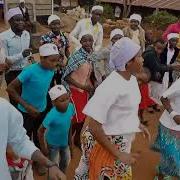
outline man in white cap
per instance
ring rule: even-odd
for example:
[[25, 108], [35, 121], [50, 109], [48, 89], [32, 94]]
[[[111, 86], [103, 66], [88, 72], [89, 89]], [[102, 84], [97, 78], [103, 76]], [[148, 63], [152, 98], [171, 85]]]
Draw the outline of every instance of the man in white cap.
[[70, 99], [70, 95], [63, 85], [57, 85], [50, 89], [49, 94], [54, 106], [53, 107], [48, 113], [43, 122], [38, 132], [41, 145], [42, 149], [45, 154], [48, 154], [51, 161], [56, 162], [57, 162], [58, 159], [58, 164], [61, 171], [65, 172], [69, 164], [70, 160], [70, 153], [69, 148], [71, 148], [71, 138], [72, 140], [71, 127], [72, 119], [75, 113], [75, 109]]
[[69, 36], [71, 41], [75, 44], [75, 45], [78, 50], [81, 46], [80, 39], [82, 32], [86, 31], [90, 31], [93, 35], [94, 40], [94, 44], [93, 47], [95, 51], [97, 51], [102, 47], [103, 35], [103, 28], [101, 24], [99, 22], [101, 17], [103, 13], [103, 7], [98, 5], [99, 6], [94, 6], [91, 11], [91, 18], [83, 19], [78, 22], [73, 30], [70, 34]]
[[115, 42], [116, 42], [123, 37], [124, 37], [123, 31], [120, 29], [115, 29], [111, 31], [110, 38], [110, 42], [109, 46], [105, 48], [101, 48], [100, 51], [96, 52], [95, 51], [96, 56], [95, 69], [95, 75], [99, 85], [112, 71], [110, 67], [109, 68], [110, 51]]
[[[54, 79], [53, 77], [53, 82], [55, 82], [57, 84], [61, 84], [61, 78], [62, 74], [61, 70], [62, 66], [65, 66], [67, 62], [67, 59], [70, 55], [70, 49], [69, 51], [70, 46], [69, 41], [66, 35], [66, 33], [62, 32], [60, 28], [61, 22], [60, 17], [56, 15], [50, 15], [48, 19], [48, 25], [51, 30], [51, 31], [46, 33], [45, 35], [41, 36], [41, 40], [40, 43], [42, 44], [51, 43], [55, 44], [58, 48], [60, 56], [59, 65], [59, 67], [55, 74]], [[54, 86], [54, 83], [52, 83], [52, 86]]]
[[69, 41], [65, 33], [60, 30], [61, 21], [59, 16], [55, 15], [50, 15], [48, 19], [48, 25], [51, 30], [51, 31], [47, 33], [41, 37], [41, 44], [52, 43], [54, 43], [58, 48], [59, 52], [62, 57], [62, 59], [65, 55], [67, 59], [68, 58], [70, 54], [69, 47]]
[[[40, 63], [36, 63], [31, 65], [26, 68], [19, 74], [17, 78], [10, 83], [7, 88], [7, 91], [13, 98], [18, 104], [18, 108], [22, 114], [24, 118], [24, 127], [27, 131], [27, 134], [31, 139], [33, 134], [33, 140], [35, 144], [35, 145], [39, 147], [39, 143], [37, 135], [37, 131], [46, 113], [47, 101], [47, 96], [48, 90], [54, 74], [54, 71], [58, 63], [59, 58], [59, 54], [57, 46], [53, 44], [44, 44], [46, 45], [42, 45], [39, 49], [40, 57]], [[22, 91], [19, 90], [22, 89]]]
[[[31, 49], [29, 49], [30, 43], [30, 36], [28, 32], [24, 30], [25, 26], [25, 25], [22, 13], [18, 7], [17, 8], [9, 9], [9, 10], [6, 15], [6, 17], [10, 25], [10, 29], [1, 33], [0, 36], [1, 41], [2, 39], [2, 45], [5, 50], [5, 55], [11, 65], [10, 69], [6, 75], [5, 74], [6, 83], [8, 84], [18, 76], [21, 72], [23, 68], [29, 64], [28, 59], [27, 57], [31, 54]], [[10, 102], [15, 106], [17, 105], [12, 99], [10, 96]]]
[[[177, 59], [179, 52], [179, 48], [178, 50], [177, 45], [179, 38], [179, 34], [175, 33], [171, 33], [167, 35], [167, 39], [168, 41], [164, 50], [161, 54], [160, 56], [161, 62], [162, 64], [167, 65], [174, 64], [176, 61], [176, 57]], [[163, 78], [163, 82], [165, 90], [173, 83], [173, 79], [172, 72], [163, 72], [162, 74]]]
[[0, 152], [0, 173], [1, 177], [0, 179], [5, 180], [11, 180], [11, 177], [8, 168], [6, 160], [6, 151], [7, 145], [11, 145], [15, 153], [16, 153], [21, 157], [37, 162], [43, 166], [44, 166], [49, 169], [49, 178], [51, 178], [54, 180], [60, 180], [58, 179], [64, 180], [66, 179], [63, 173], [59, 171], [59, 169], [56, 165], [56, 164], [47, 159], [40, 151], [29, 139], [24, 128], [23, 127], [23, 118], [20, 112], [17, 111], [9, 102], [2, 98], [0, 98], [0, 112], [3, 112], [0, 117], [0, 137], [1, 141]]
[[141, 46], [141, 50], [144, 51], [145, 49], [145, 33], [144, 29], [140, 26], [142, 19], [141, 15], [137, 14], [132, 14], [129, 19], [130, 25], [127, 27], [123, 29], [123, 30], [125, 37], [129, 37], [131, 39], [136, 43]]

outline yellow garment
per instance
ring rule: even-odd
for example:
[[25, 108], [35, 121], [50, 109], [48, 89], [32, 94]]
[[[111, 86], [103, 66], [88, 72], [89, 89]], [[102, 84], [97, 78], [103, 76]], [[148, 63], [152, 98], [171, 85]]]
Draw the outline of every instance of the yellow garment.
[[[90, 28], [91, 22], [88, 18], [86, 21], [86, 30], [88, 31]], [[95, 28], [93, 30], [96, 35], [99, 31], [98, 24], [97, 24], [93, 26]]]

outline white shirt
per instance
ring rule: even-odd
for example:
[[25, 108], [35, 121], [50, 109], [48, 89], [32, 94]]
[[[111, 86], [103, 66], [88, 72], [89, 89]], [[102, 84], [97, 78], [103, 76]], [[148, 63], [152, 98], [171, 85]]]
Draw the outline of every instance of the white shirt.
[[120, 75], [117, 72], [113, 71], [102, 83], [96, 90], [94, 95], [89, 101], [83, 111], [83, 113], [91, 117], [97, 121], [102, 124], [103, 129], [106, 135], [120, 135], [138, 132], [140, 132], [139, 127], [140, 123], [138, 115], [138, 110], [141, 99], [141, 97], [137, 81], [135, 77], [132, 75], [129, 81], [126, 80]]
[[0, 38], [2, 41], [3, 46], [5, 50], [5, 54], [7, 58], [12, 64], [10, 70], [21, 70], [26, 66], [29, 64], [28, 59], [23, 57], [22, 53], [25, 49], [29, 49], [30, 43], [30, 36], [29, 32], [25, 31], [24, 30], [21, 36], [17, 36], [11, 29], [8, 30], [1, 33], [0, 34]]
[[[180, 79], [177, 80], [177, 81], [172, 84], [172, 85], [163, 95], [164, 98], [168, 98], [170, 101], [171, 106], [174, 111], [180, 114]], [[165, 110], [160, 119], [161, 124], [168, 128], [173, 130], [180, 131], [180, 125], [177, 125], [175, 122], [170, 116], [167, 110]]]
[[75, 44], [77, 48], [80, 48], [81, 47], [80, 40], [81, 34], [85, 31], [87, 31], [92, 32], [94, 40], [94, 50], [97, 51], [102, 47], [103, 35], [103, 29], [101, 24], [99, 23], [98, 23], [95, 25], [92, 24], [91, 18], [86, 18], [88, 19], [83, 19], [78, 22], [73, 30], [70, 34], [69, 37], [71, 41]]
[[11, 179], [6, 159], [6, 152], [7, 144], [10, 144], [16, 154], [17, 154], [21, 157], [28, 159], [31, 159], [32, 154], [37, 150], [37, 149], [34, 144], [30, 141], [23, 126], [23, 118], [20, 112], [17, 111], [9, 102], [2, 98], [0, 98], [0, 110], [1, 114], [0, 119], [0, 179], [5, 180], [11, 180]]
[[132, 40], [139, 45], [140, 45], [139, 34], [139, 29], [135, 30], [135, 32], [133, 29], [132, 33], [133, 32]]

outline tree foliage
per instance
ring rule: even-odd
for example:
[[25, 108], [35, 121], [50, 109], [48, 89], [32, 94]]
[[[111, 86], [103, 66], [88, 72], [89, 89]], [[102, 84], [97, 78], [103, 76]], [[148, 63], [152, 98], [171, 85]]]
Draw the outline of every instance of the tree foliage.
[[145, 22], [150, 23], [152, 23], [150, 24], [158, 29], [164, 29], [170, 24], [174, 23], [178, 21], [178, 18], [175, 16], [171, 14], [166, 11], [158, 11], [160, 12], [155, 12], [151, 15], [145, 18]]

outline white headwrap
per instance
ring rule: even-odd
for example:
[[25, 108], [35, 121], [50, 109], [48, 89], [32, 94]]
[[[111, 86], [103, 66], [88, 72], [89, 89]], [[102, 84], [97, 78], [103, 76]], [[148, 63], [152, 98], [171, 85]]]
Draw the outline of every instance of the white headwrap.
[[141, 15], [137, 14], [132, 14], [129, 19], [131, 22], [131, 20], [135, 20], [139, 21], [140, 24], [142, 20], [142, 19]]
[[124, 37], [124, 34], [122, 30], [120, 29], [114, 29], [113, 31], [112, 29], [110, 36], [110, 40], [112, 40], [112, 38], [116, 35], [120, 35]]
[[171, 33], [167, 35], [167, 37], [168, 41], [173, 38], [179, 38], [179, 34], [177, 33]]
[[103, 12], [103, 8], [104, 10], [103, 6], [97, 5], [95, 6], [93, 6], [91, 12], [96, 11], [94, 10], [99, 10]]
[[50, 15], [48, 18], [48, 25], [50, 25], [53, 21], [58, 20], [60, 21], [60, 17], [56, 15]]
[[22, 3], [25, 3], [25, 0], [21, 0], [18, 2]]
[[59, 53], [58, 49], [56, 45], [51, 43], [46, 43], [48, 44], [45, 44], [41, 46], [40, 46], [39, 50], [40, 56], [45, 56], [43, 57], [47, 56], [54, 55], [59, 55]]
[[54, 86], [54, 87], [50, 89], [49, 94], [52, 101], [67, 93], [67, 92], [66, 88], [62, 85], [58, 85]]
[[9, 9], [6, 15], [7, 21], [8, 21], [13, 17], [16, 15], [22, 15], [22, 13], [19, 7], [14, 8], [10, 9]]
[[79, 40], [81, 40], [83, 36], [87, 35], [91, 35], [93, 38], [93, 33], [90, 31], [86, 31], [86, 30], [82, 32], [79, 36]]
[[130, 39], [126, 37], [123, 37], [114, 44], [111, 49], [110, 56], [110, 60], [109, 64], [112, 69], [117, 70], [125, 71], [126, 69], [126, 67], [125, 67], [128, 62], [137, 55], [138, 52], [140, 51], [141, 47]]

